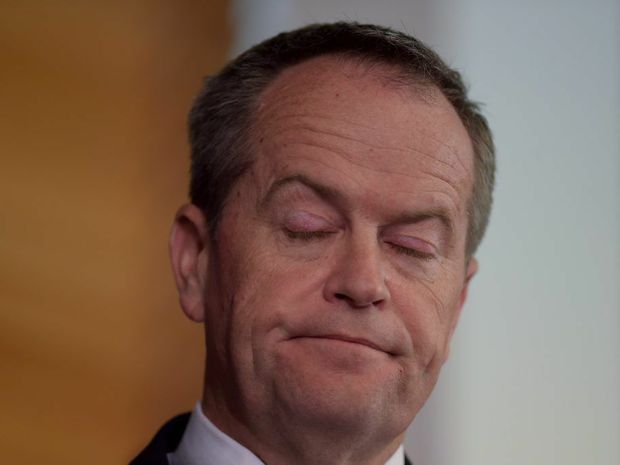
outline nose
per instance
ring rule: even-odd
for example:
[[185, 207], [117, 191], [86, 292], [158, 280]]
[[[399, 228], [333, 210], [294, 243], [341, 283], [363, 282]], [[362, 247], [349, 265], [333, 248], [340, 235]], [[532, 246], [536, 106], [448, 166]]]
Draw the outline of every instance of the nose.
[[375, 240], [364, 243], [358, 241], [357, 243], [351, 242], [348, 246], [341, 249], [335, 258], [324, 288], [325, 298], [331, 302], [345, 302], [353, 308], [365, 308], [371, 306], [381, 306], [391, 297], [386, 283], [386, 279], [380, 251]]

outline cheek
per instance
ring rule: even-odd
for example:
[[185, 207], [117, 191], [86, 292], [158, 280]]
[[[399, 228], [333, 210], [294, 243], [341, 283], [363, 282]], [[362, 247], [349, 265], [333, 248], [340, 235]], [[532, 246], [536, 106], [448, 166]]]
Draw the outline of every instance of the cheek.
[[229, 317], [229, 333], [221, 342], [226, 348], [228, 363], [237, 374], [241, 388], [247, 396], [260, 398], [265, 395], [272, 385], [279, 368], [278, 349], [282, 340], [287, 339], [291, 327], [301, 320], [305, 320], [316, 302], [315, 285], [308, 283], [308, 274], [304, 280], [297, 267], [290, 266], [280, 263], [281, 267], [265, 266], [258, 268], [249, 265], [244, 266], [243, 277], [234, 288]]
[[409, 335], [416, 370], [433, 371], [440, 367], [445, 358], [451, 323], [457, 308], [458, 299], [456, 290], [442, 285], [436, 282], [432, 283], [421, 281], [411, 281], [392, 286], [392, 298], [394, 306], [405, 326]]
[[218, 337], [223, 339], [227, 337], [231, 347], [237, 350], [259, 352], [264, 349], [268, 353], [266, 345], [270, 344], [282, 334], [281, 329], [288, 318], [298, 310], [317, 286], [309, 285], [308, 281], [318, 282], [314, 273], [304, 272], [301, 265], [273, 251], [273, 247], [267, 247], [265, 241], [256, 236], [253, 244], [248, 240], [244, 242], [245, 247], [237, 247], [228, 240], [221, 240], [219, 261], [223, 266], [218, 267], [219, 278], [212, 292], [220, 295], [221, 303], [217, 306], [226, 313], [225, 318], [228, 322], [227, 335], [222, 334]]

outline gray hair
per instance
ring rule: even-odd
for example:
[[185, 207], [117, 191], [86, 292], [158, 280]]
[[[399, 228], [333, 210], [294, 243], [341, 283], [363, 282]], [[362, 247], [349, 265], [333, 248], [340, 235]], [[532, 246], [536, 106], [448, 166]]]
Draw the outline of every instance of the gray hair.
[[347, 22], [329, 24], [317, 24], [280, 34], [251, 48], [232, 61], [217, 74], [205, 80], [203, 88], [196, 98], [189, 115], [189, 135], [191, 147], [191, 167], [190, 198], [207, 216], [214, 238], [220, 216], [232, 186], [253, 162], [250, 146], [250, 129], [259, 96], [283, 69], [314, 57], [331, 54], [343, 55], [372, 63], [392, 65], [397, 72], [417, 84], [433, 85], [439, 88], [456, 110], [471, 139], [474, 155], [474, 185], [468, 208], [468, 225], [466, 251], [468, 258], [473, 255], [481, 241], [489, 221], [495, 174], [495, 151], [491, 131], [477, 104], [468, 99], [466, 87], [459, 73], [447, 66], [437, 54], [420, 41], [408, 35], [385, 27]]

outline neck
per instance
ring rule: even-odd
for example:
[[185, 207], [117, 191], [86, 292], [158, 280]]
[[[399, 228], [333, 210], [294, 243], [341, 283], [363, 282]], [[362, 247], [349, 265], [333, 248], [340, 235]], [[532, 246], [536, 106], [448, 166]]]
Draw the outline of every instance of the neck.
[[217, 390], [206, 384], [203, 395], [202, 408], [204, 413], [216, 427], [259, 457], [267, 465], [285, 465], [293, 463], [300, 465], [383, 465], [396, 451], [403, 440], [404, 432], [394, 437], [385, 435], [373, 428], [353, 428], [327, 421], [322, 424], [315, 422], [308, 424], [296, 416], [283, 418], [271, 409], [258, 412], [249, 412], [238, 406], [230, 405], [230, 396], [219, 395]]

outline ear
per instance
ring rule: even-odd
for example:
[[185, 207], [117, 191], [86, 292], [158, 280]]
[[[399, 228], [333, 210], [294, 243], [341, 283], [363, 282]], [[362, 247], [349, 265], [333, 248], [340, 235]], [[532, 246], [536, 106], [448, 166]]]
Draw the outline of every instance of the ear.
[[180, 304], [185, 314], [192, 320], [196, 322], [203, 322], [205, 317], [204, 300], [204, 291], [205, 287], [208, 261], [209, 243], [208, 227], [206, 219], [202, 211], [196, 205], [188, 204], [181, 207], [176, 214], [169, 238], [169, 253], [173, 272], [179, 297]]
[[458, 306], [452, 319], [447, 341], [448, 345], [446, 356], [447, 360], [450, 350], [450, 343], [461, 315], [462, 309], [466, 300], [468, 292], [468, 287], [471, 280], [478, 270], [478, 263], [475, 257], [471, 257], [467, 265], [465, 280], [462, 287], [459, 298]]
[[461, 291], [459, 306], [459, 314], [466, 300], [468, 291], [468, 287], [471, 280], [477, 272], [479, 267], [478, 262], [475, 257], [471, 257], [467, 266], [465, 280], [463, 288]]

